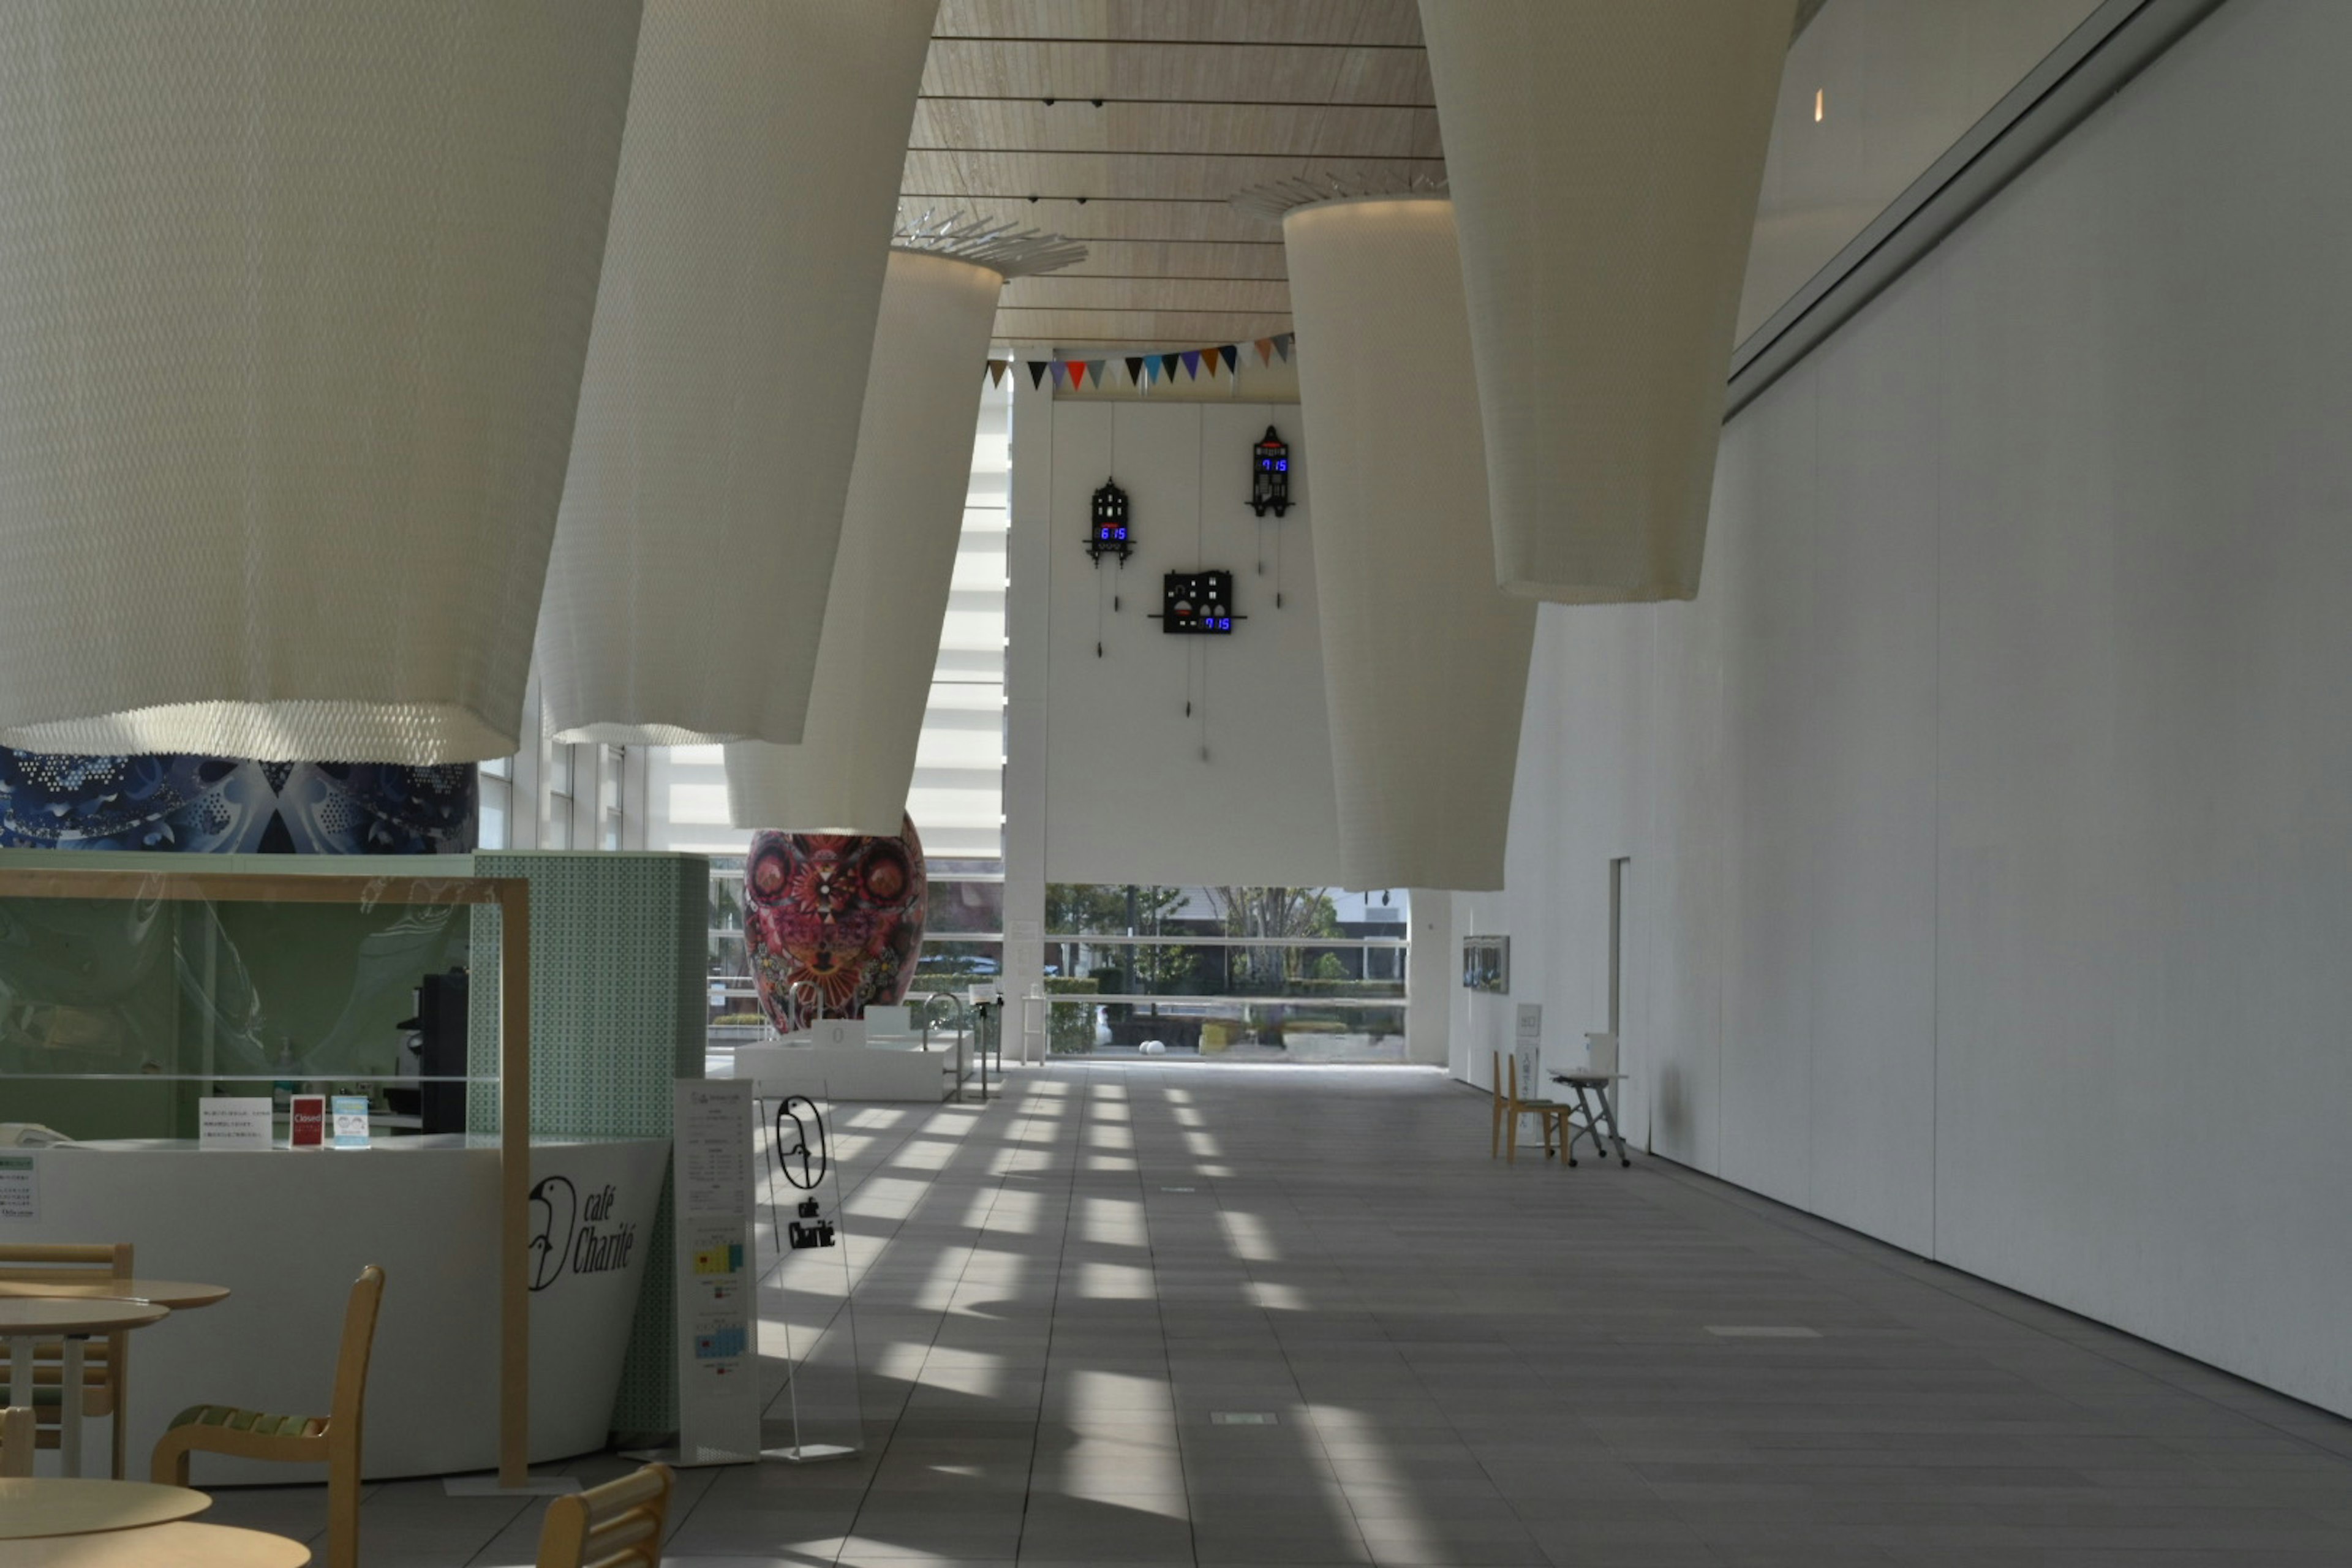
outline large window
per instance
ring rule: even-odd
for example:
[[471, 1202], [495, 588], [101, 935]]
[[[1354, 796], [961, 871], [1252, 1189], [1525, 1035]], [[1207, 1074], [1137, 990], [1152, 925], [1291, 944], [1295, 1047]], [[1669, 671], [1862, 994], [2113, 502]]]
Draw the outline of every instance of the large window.
[[[908, 999], [934, 990], [961, 995], [974, 988], [993, 990], [1003, 971], [1003, 880], [1002, 861], [929, 859], [926, 931]], [[715, 855], [711, 857], [708, 1001], [711, 1044], [731, 1045], [758, 1040], [767, 1035], [746, 947], [744, 911], [744, 856]]]
[[1270, 1059], [1378, 1061], [1404, 1059], [1404, 1008], [1409, 902], [1402, 889], [1358, 894], [1326, 888], [1146, 886], [1052, 884], [1047, 889], [1045, 955], [1050, 1048], [1058, 1054], [1164, 1054]]
[[523, 720], [525, 734], [537, 740], [514, 755], [481, 763], [478, 772], [479, 812], [477, 846], [483, 850], [590, 848], [620, 849], [625, 816], [636, 807], [627, 799], [629, 749], [609, 745], [557, 743], [545, 731], [536, 679], [527, 690]]

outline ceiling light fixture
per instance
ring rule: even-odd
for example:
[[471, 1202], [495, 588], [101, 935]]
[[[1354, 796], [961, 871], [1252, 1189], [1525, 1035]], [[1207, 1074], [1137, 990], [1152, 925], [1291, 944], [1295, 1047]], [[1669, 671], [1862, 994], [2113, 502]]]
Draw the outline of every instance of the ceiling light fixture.
[[953, 578], [982, 382], [971, 369], [985, 353], [1002, 282], [1084, 260], [1085, 247], [993, 219], [928, 213], [898, 226], [889, 256], [836, 558], [833, 565], [806, 721], [798, 745], [735, 741], [725, 748], [730, 819], [743, 827], [894, 834], [902, 821]]
[[517, 750], [534, 622], [580, 392], [640, 30], [636, 6], [384, 5], [375, 0], [222, 7], [143, 3], [0, 7], [0, 51], [11, 73], [0, 103], [0, 186], [8, 192], [9, 321], [0, 358], [0, 742], [31, 751], [428, 764], [496, 758]]
[[[1391, 191], [1352, 183], [1335, 199], [1328, 179], [1307, 178], [1248, 192], [1234, 203], [1263, 216], [1280, 212], [1297, 325], [1317, 351], [1297, 360], [1304, 434], [1317, 457], [1313, 548], [1344, 886], [1479, 890], [1500, 888], [1536, 606], [1496, 586], [1486, 489], [1486, 460], [1451, 201], [1402, 181]], [[1384, 372], [1398, 362], [1415, 367], [1407, 377]]]
[[1482, 0], [1474, 5], [1423, 4], [1420, 12], [1453, 195], [1487, 451], [1497, 580], [1514, 594], [1563, 604], [1685, 600], [1696, 595], [1736, 318], [1795, 6], [1790, 0]]
[[659, 0], [646, 8], [590, 350], [540, 631], [538, 663], [551, 730], [562, 741], [625, 744], [710, 743], [744, 737], [789, 743], [802, 736], [855, 454], [903, 164], [937, 0]]

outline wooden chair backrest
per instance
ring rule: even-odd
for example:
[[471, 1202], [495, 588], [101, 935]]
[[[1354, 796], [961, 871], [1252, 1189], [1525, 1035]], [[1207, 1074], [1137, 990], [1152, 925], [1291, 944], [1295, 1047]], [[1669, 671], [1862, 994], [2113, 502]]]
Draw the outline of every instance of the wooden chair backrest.
[[662, 1543], [675, 1477], [667, 1465], [652, 1464], [602, 1486], [551, 1500], [543, 1524], [537, 1568], [659, 1568]]
[[1517, 1079], [1517, 1053], [1506, 1058], [1499, 1051], [1492, 1053], [1495, 1096], [1507, 1109], [1516, 1108], [1521, 1103]]
[[79, 1284], [100, 1283], [133, 1277], [131, 1244], [33, 1244], [0, 1245], [0, 1279]]
[[331, 1440], [356, 1443], [359, 1439], [373, 1342], [385, 1279], [384, 1271], [376, 1265], [365, 1266], [350, 1291], [337, 1365], [329, 1428]]
[[13, 1405], [0, 1411], [0, 1478], [28, 1478], [33, 1475], [37, 1433], [35, 1409], [27, 1405]]

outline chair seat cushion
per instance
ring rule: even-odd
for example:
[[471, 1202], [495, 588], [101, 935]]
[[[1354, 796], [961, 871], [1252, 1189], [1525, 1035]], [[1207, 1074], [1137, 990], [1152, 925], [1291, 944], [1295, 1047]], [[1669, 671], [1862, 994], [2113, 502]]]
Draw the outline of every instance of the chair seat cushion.
[[318, 1436], [325, 1430], [326, 1418], [273, 1415], [233, 1407], [202, 1405], [185, 1408], [169, 1423], [172, 1429], [191, 1426], [213, 1426], [265, 1436], [302, 1437]]

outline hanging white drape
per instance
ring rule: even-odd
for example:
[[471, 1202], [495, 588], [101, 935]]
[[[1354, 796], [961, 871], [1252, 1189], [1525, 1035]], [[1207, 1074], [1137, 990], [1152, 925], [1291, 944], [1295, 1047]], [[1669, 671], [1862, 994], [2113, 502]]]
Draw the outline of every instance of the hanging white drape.
[[848, 495], [803, 742], [793, 746], [736, 742], [726, 748], [730, 818], [740, 827], [890, 836], [900, 829], [949, 598], [961, 526], [988, 344], [1002, 279], [995, 270], [950, 258], [893, 250], [889, 257]]
[[638, 32], [637, 0], [548, 6], [459, 0], [14, 0], [0, 16], [0, 744], [49, 752], [184, 752], [258, 758], [428, 763], [499, 756], [516, 750], [533, 627], [582, 379]]
[[1696, 595], [1736, 315], [1794, 0], [1422, 0], [1422, 16], [1454, 199], [1487, 444], [1498, 581], [1516, 593], [1564, 604], [1686, 599]]
[[653, 0], [647, 7], [602, 288], [541, 628], [540, 662], [549, 721], [561, 739], [614, 743], [691, 743], [746, 737], [789, 742], [800, 738], [837, 542], [900, 174], [937, 0]]
[[1307, 473], [1344, 881], [1347, 886], [1499, 889], [1536, 606], [1496, 586], [1478, 404], [1451, 202], [1441, 199], [1373, 197], [1297, 207], [1284, 221], [1296, 330], [1303, 416], [1312, 458]]

